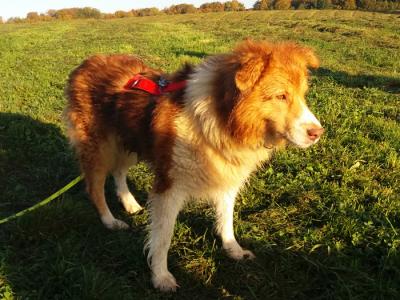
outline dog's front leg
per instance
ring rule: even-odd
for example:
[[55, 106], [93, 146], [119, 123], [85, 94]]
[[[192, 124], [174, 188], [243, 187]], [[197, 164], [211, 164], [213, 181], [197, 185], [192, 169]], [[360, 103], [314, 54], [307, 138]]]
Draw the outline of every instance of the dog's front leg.
[[236, 190], [231, 190], [216, 196], [214, 200], [215, 207], [216, 211], [216, 228], [217, 234], [221, 236], [223, 247], [231, 258], [238, 260], [245, 258], [254, 258], [255, 256], [251, 251], [243, 249], [236, 240], [235, 238], [233, 226], [233, 218], [235, 199], [238, 191]]
[[169, 191], [159, 194], [153, 193], [149, 195], [150, 222], [150, 231], [146, 247], [149, 251], [148, 256], [148, 260], [152, 273], [152, 280], [154, 287], [163, 291], [175, 291], [178, 286], [174, 277], [168, 270], [167, 259], [168, 252], [173, 234], [176, 218], [185, 200], [185, 195], [180, 191], [169, 190]]

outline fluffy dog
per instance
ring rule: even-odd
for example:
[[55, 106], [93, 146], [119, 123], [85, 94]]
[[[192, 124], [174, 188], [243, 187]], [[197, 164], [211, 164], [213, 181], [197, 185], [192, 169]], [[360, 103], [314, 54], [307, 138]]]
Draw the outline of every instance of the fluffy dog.
[[[149, 195], [150, 227], [147, 249], [154, 287], [163, 291], [176, 290], [177, 283], [167, 266], [167, 256], [177, 215], [187, 199], [209, 199], [216, 209], [216, 230], [228, 255], [237, 260], [254, 257], [253, 253], [242, 248], [235, 239], [233, 227], [233, 215], [235, 196], [253, 171], [272, 156], [274, 151], [290, 144], [303, 148], [316, 144], [324, 130], [320, 123], [306, 105], [305, 97], [308, 87], [308, 68], [318, 68], [319, 61], [311, 49], [290, 42], [274, 44], [262, 41], [248, 41], [241, 42], [231, 53], [211, 56], [195, 67], [187, 65], [175, 74], [168, 75], [147, 66], [136, 57], [123, 55], [93, 56], [85, 61], [71, 73], [67, 89], [68, 105], [65, 112], [68, 123], [68, 133], [71, 143], [75, 147], [85, 179], [88, 193], [97, 210], [104, 225], [109, 229], [128, 228], [127, 224], [115, 218], [107, 205], [104, 193], [104, 183], [109, 172], [115, 179], [117, 194], [127, 212], [134, 213], [142, 209], [128, 189], [126, 178], [128, 168], [141, 159], [148, 161], [155, 173], [154, 186]], [[158, 82], [163, 78], [172, 83], [185, 83], [180, 89], [153, 95], [143, 90], [125, 88], [128, 81], [138, 75], [152, 82]]]

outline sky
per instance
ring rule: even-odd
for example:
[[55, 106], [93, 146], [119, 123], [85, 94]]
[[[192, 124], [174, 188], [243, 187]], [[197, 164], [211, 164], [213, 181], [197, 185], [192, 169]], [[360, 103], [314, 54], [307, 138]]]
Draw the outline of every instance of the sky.
[[[192, 4], [198, 7], [203, 3], [218, 1], [216, 0], [197, 0], [193, 1], [187, 0], [173, 0], [143, 1], [111, 0], [56, 0], [58, 1], [50, 0], [0, 0], [0, 16], [5, 20], [11, 17], [26, 17], [27, 12], [33, 12], [44, 13], [51, 9], [56, 9], [76, 7], [90, 7], [99, 9], [102, 12], [114, 12], [118, 10], [123, 10], [127, 11], [133, 9], [151, 7], [157, 7], [160, 9], [176, 4], [185, 3]], [[241, 2], [248, 8], [252, 7], [256, 0], [238, 0]], [[221, 2], [225, 2], [227, 0], [218, 0]]]

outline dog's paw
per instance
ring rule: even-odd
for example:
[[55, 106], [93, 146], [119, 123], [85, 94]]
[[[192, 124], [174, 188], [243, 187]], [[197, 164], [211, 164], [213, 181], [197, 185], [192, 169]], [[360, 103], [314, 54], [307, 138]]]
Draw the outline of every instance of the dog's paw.
[[143, 208], [136, 200], [133, 196], [133, 195], [129, 193], [129, 194], [122, 195], [121, 194], [119, 198], [123, 205], [125, 210], [130, 214], [133, 214], [138, 212], [142, 210]]
[[122, 221], [118, 219], [112, 218], [102, 218], [102, 221], [106, 228], [110, 229], [111, 230], [121, 230], [128, 229], [129, 227], [129, 225]]
[[143, 208], [143, 207], [139, 205], [136, 201], [136, 200], [133, 199], [133, 201], [125, 202], [123, 202], [123, 205], [127, 213], [128, 212], [129, 214], [133, 214], [138, 212], [144, 209]]
[[238, 244], [236, 240], [232, 240], [227, 242], [223, 243], [223, 247], [227, 253], [229, 257], [236, 260], [249, 259], [254, 259], [256, 256], [249, 250], [244, 249]]
[[252, 251], [240, 248], [228, 249], [226, 249], [228, 256], [235, 260], [249, 259], [253, 259], [256, 257]]
[[154, 274], [152, 280], [154, 288], [158, 289], [163, 292], [175, 292], [176, 290], [179, 286], [176, 282], [176, 281], [173, 275], [169, 272], [166, 273], [160, 276], [155, 276]]

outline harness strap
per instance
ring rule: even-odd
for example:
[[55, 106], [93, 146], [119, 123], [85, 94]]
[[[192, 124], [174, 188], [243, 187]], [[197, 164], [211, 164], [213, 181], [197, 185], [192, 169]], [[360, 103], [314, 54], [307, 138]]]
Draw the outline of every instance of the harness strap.
[[139, 74], [138, 74], [128, 80], [128, 81], [124, 86], [125, 89], [130, 90], [140, 90], [145, 91], [152, 95], [159, 96], [163, 94], [173, 92], [184, 89], [186, 86], [186, 81], [173, 82], [169, 82], [162, 78], [157, 83]]

